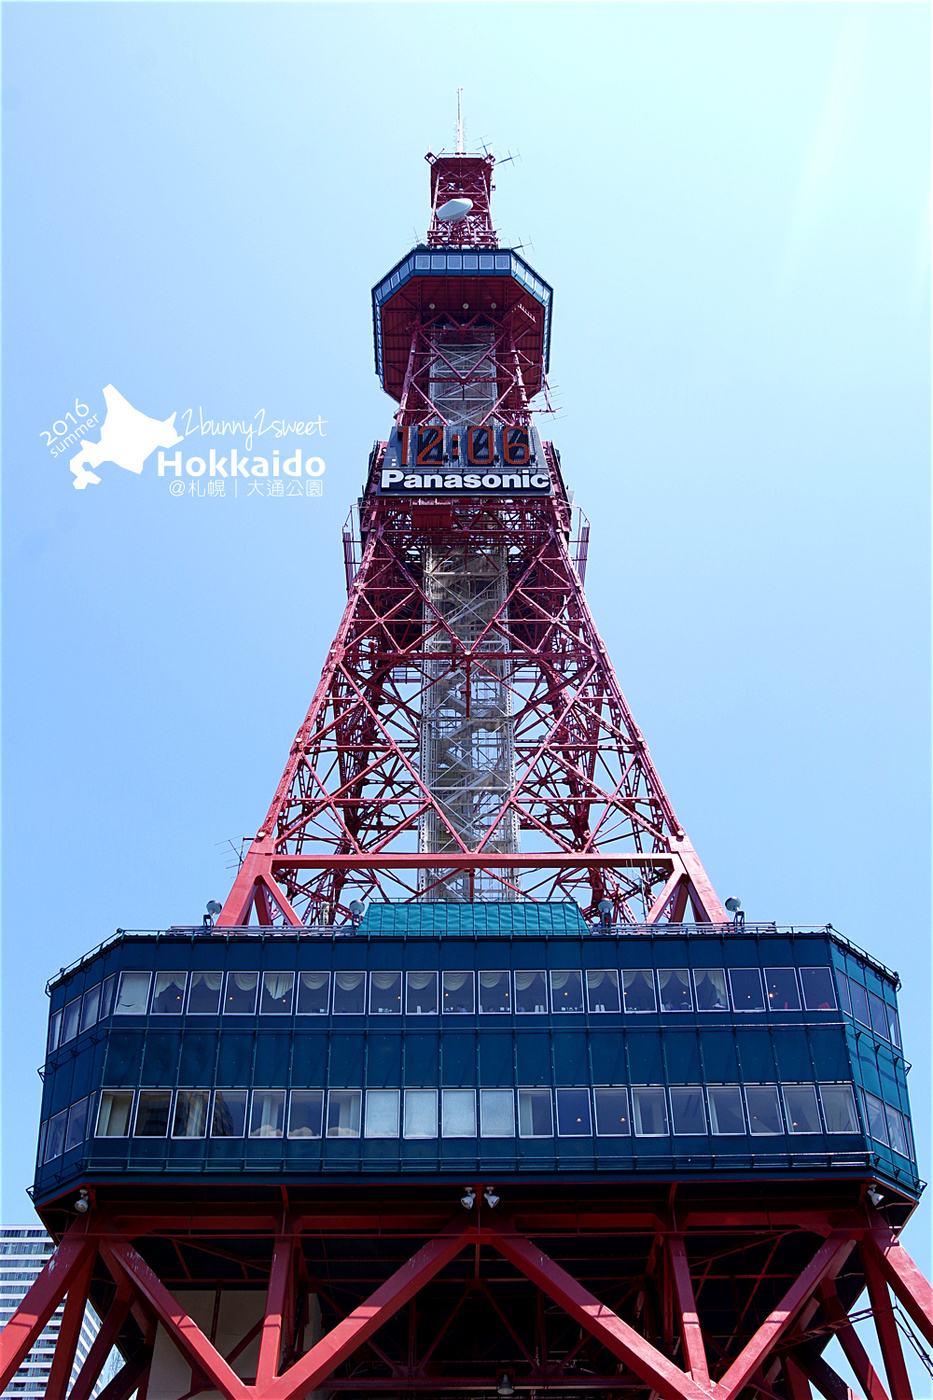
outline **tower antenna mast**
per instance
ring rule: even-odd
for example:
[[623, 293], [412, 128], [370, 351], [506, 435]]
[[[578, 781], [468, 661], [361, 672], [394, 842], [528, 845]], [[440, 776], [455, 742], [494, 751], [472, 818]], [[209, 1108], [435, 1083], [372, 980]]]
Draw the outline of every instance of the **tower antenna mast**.
[[463, 135], [462, 106], [462, 87], [458, 87], [457, 92], [457, 154], [464, 154]]

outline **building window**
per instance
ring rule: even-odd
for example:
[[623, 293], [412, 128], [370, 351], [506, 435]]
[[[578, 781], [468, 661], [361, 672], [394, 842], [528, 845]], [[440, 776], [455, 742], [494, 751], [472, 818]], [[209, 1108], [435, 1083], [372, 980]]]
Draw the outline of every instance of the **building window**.
[[836, 1085], [820, 1084], [819, 1089], [827, 1133], [856, 1133], [860, 1131], [852, 1085]]
[[652, 972], [650, 970], [623, 970], [622, 975], [624, 1006], [626, 1013], [638, 1013], [653, 1012], [657, 1009]]
[[588, 1008], [591, 1014], [608, 1013], [619, 1013], [621, 1009], [618, 976], [615, 969], [604, 969], [600, 970], [587, 970], [586, 979]]
[[890, 1105], [885, 1105], [885, 1114], [889, 1130], [890, 1144], [893, 1151], [905, 1157], [910, 1157], [905, 1129], [905, 1120], [901, 1113]]
[[228, 1090], [216, 1090], [213, 1099], [213, 1109], [211, 1121], [211, 1138], [243, 1138], [245, 1133], [247, 1094], [245, 1090]]
[[475, 1007], [473, 971], [446, 971], [442, 973], [443, 993], [443, 1013], [460, 1014], [473, 1014]]
[[515, 1014], [546, 1014], [548, 1009], [546, 979], [544, 971], [523, 970], [514, 972], [515, 988]]
[[594, 1088], [596, 1131], [598, 1136], [630, 1136], [631, 1132], [627, 1090], [620, 1086], [600, 1086]]
[[821, 1132], [821, 1127], [815, 1087], [811, 1085], [799, 1085], [793, 1086], [785, 1085], [782, 1090], [789, 1133], [794, 1135], [815, 1134]]
[[794, 968], [765, 968], [765, 980], [769, 1009], [773, 1011], [800, 1011], [800, 1001]]
[[98, 1021], [101, 988], [100, 984], [96, 984], [85, 993], [82, 1001], [82, 1005], [79, 1030], [83, 1032], [94, 1026]]
[[849, 985], [853, 1016], [858, 1022], [866, 1027], [870, 1028], [871, 1024], [870, 1010], [867, 991], [863, 985], [850, 978]]
[[736, 1086], [710, 1086], [707, 1091], [712, 1135], [717, 1136], [744, 1135], [746, 1130], [740, 1087]]
[[370, 1014], [401, 1014], [402, 1005], [401, 992], [401, 973], [397, 971], [373, 971], [371, 975], [370, 998]]
[[251, 1106], [249, 1134], [249, 1138], [279, 1139], [283, 1137], [285, 1110], [285, 1090], [253, 1090]]
[[481, 1135], [485, 1138], [512, 1138], [515, 1132], [513, 1092], [509, 1089], [482, 1089], [480, 1093], [480, 1113]]
[[523, 1138], [548, 1138], [553, 1136], [552, 1107], [550, 1089], [520, 1089], [518, 1091], [518, 1114], [519, 1136]]
[[48, 1039], [47, 1046], [47, 1053], [50, 1054], [59, 1046], [62, 1016], [61, 1009], [52, 1014], [50, 1018]]
[[329, 972], [302, 972], [299, 977], [297, 1014], [302, 1015], [327, 1015], [329, 1003], [330, 977]]
[[145, 1090], [139, 1092], [134, 1127], [134, 1137], [148, 1137], [163, 1138], [167, 1135], [172, 1093], [165, 1091]]
[[206, 1014], [215, 1015], [219, 1013], [223, 976], [222, 971], [194, 971], [191, 975], [188, 997], [187, 1010], [188, 1014]]
[[475, 1092], [471, 1089], [448, 1089], [441, 1092], [441, 1132], [443, 1138], [476, 1138], [476, 1115]]
[[258, 986], [258, 971], [229, 971], [226, 976], [223, 1014], [250, 1015], [255, 1014]]
[[95, 1136], [100, 1137], [128, 1137], [130, 1119], [133, 1102], [133, 1091], [102, 1090], [101, 1094]]
[[406, 979], [406, 1013], [410, 1015], [436, 1015], [438, 1011], [438, 974], [433, 971], [408, 971]]
[[868, 995], [870, 1012], [871, 1028], [876, 1035], [884, 1040], [889, 1040], [889, 1028], [886, 1008], [882, 998], [870, 991]]
[[729, 1010], [724, 969], [719, 968], [694, 969], [693, 976], [697, 1010], [701, 1012], [716, 1012]]
[[809, 1010], [837, 1010], [837, 1005], [831, 968], [826, 967], [799, 968], [805, 1008]]
[[116, 982], [116, 974], [113, 974], [105, 979], [102, 985], [99, 1019], [103, 1019], [110, 1015], [113, 1001]]
[[588, 1088], [568, 1088], [556, 1088], [557, 1123], [558, 1135], [564, 1137], [588, 1137], [592, 1135], [589, 1095]]
[[365, 992], [366, 974], [361, 971], [337, 971], [334, 980], [334, 1014], [363, 1014], [365, 1009]]
[[46, 1162], [63, 1155], [67, 1118], [67, 1110], [63, 1110], [49, 1120], [45, 1146], [44, 1161]]
[[690, 989], [690, 978], [689, 969], [663, 969], [658, 971], [658, 980], [661, 1011], [666, 1012], [688, 1012], [692, 1010], [692, 1001]]
[[122, 972], [119, 978], [119, 986], [114, 1013], [118, 1015], [144, 1015], [147, 1009], [151, 975], [147, 972]]
[[668, 1124], [664, 1090], [659, 1087], [641, 1087], [632, 1089], [633, 1120], [636, 1137], [656, 1137], [668, 1135]]
[[199, 1090], [179, 1090], [176, 1095], [172, 1132], [172, 1138], [200, 1139], [206, 1137], [209, 1096], [208, 1092]]
[[583, 1012], [583, 997], [582, 976], [580, 970], [555, 970], [550, 973], [552, 1005], [553, 1012], [578, 1013]]
[[901, 1041], [897, 1011], [890, 1005], [886, 1003], [886, 1012], [888, 1020], [888, 1025], [891, 1043], [897, 1048], [901, 1049]]
[[361, 1090], [355, 1089], [329, 1090], [327, 1113], [327, 1138], [360, 1138], [361, 1107]]
[[437, 1137], [437, 1091], [433, 1089], [407, 1089], [404, 1096], [404, 1138], [409, 1139], [429, 1139]]
[[290, 1014], [292, 1009], [294, 973], [281, 971], [266, 971], [263, 975], [260, 1009], [260, 1014]]
[[288, 1139], [321, 1139], [323, 1129], [323, 1090], [295, 1090], [290, 1093], [288, 1120]]
[[734, 1010], [738, 1013], [763, 1011], [765, 1006], [762, 988], [760, 971], [756, 968], [729, 969], [729, 976]]
[[754, 1135], [781, 1135], [784, 1130], [777, 1089], [775, 1085], [745, 1086], [745, 1098], [748, 1114], [750, 1133]]
[[[851, 1000], [849, 993], [848, 979], [837, 969], [835, 974], [840, 1006], [845, 1013], [851, 1016], [852, 1012]], [[806, 1002], [807, 994], [806, 983], [804, 980], [804, 997]], [[803, 970], [801, 970], [801, 976], [803, 981]]]
[[674, 1135], [706, 1135], [707, 1130], [703, 1090], [700, 1086], [675, 1087], [670, 1089], [672, 1127]]
[[889, 1140], [887, 1124], [883, 1103], [873, 1095], [864, 1090], [863, 1093], [870, 1136], [887, 1147]]
[[480, 971], [479, 976], [479, 1009], [481, 1014], [498, 1013], [506, 1013], [511, 1010], [509, 976], [508, 971]]
[[68, 1003], [64, 1009], [61, 1036], [61, 1044], [67, 1043], [77, 1035], [79, 1022], [81, 999], [77, 998]]
[[184, 1008], [187, 974], [183, 972], [156, 972], [151, 1014], [181, 1014]]
[[86, 1136], [89, 1100], [86, 1096], [74, 1104], [69, 1111], [67, 1131], [65, 1140], [64, 1151], [67, 1152], [83, 1144]]
[[366, 1096], [365, 1136], [369, 1138], [396, 1139], [399, 1135], [400, 1094], [398, 1090], [390, 1089], [368, 1090]]

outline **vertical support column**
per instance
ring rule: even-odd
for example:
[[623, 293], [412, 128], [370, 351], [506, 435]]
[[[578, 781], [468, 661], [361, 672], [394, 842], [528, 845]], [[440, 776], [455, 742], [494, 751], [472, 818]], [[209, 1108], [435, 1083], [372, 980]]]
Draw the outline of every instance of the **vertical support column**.
[[260, 1346], [256, 1377], [256, 1386], [259, 1390], [277, 1377], [281, 1350], [284, 1312], [291, 1269], [293, 1241], [291, 1236], [277, 1236], [274, 1246]]
[[96, 1249], [90, 1253], [74, 1277], [69, 1287], [47, 1385], [45, 1400], [65, 1400], [88, 1298], [88, 1290], [96, 1257]]
[[666, 1242], [670, 1264], [670, 1270], [680, 1323], [686, 1367], [691, 1377], [701, 1385], [708, 1385], [710, 1380], [706, 1355], [684, 1243], [682, 1235], [668, 1235]]
[[834, 1285], [828, 1281], [819, 1290], [820, 1299], [828, 1321], [833, 1325], [836, 1337], [858, 1381], [865, 1393], [866, 1400], [889, 1400], [887, 1393], [840, 1301]]
[[70, 1394], [69, 1400], [90, 1400], [95, 1386], [112, 1348], [115, 1344], [121, 1328], [130, 1311], [132, 1300], [132, 1291], [124, 1279], [118, 1283], [116, 1295], [102, 1323]]
[[790, 1355], [784, 1357], [782, 1362], [789, 1400], [812, 1400], [812, 1392], [808, 1379]]
[[861, 1253], [872, 1309], [885, 1367], [889, 1388], [895, 1400], [912, 1400], [913, 1395], [904, 1359], [893, 1309], [886, 1283], [868, 1250], [862, 1249]]

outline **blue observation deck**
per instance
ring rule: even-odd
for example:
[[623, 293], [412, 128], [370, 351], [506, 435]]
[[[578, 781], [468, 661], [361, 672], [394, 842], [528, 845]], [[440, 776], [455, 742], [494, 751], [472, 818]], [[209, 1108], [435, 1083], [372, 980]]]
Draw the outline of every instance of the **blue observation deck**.
[[881, 1179], [909, 1198], [919, 1193], [896, 997], [898, 978], [830, 929], [719, 925], [626, 927], [594, 933], [575, 904], [525, 903], [371, 905], [358, 929], [282, 931], [178, 929], [118, 935], [53, 980], [34, 1200], [48, 1205], [77, 1183], [312, 1182], [489, 1178], [609, 1184], [640, 1180]]

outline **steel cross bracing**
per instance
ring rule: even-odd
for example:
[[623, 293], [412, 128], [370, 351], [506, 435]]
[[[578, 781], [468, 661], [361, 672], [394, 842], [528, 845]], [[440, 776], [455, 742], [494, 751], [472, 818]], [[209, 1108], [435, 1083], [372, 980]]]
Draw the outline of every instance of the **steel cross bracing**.
[[[563, 497], [425, 503], [388, 498], [369, 491], [361, 507], [365, 548], [340, 627], [264, 823], [251, 846], [218, 921], [224, 927], [248, 922], [306, 924], [345, 918], [349, 899], [421, 899], [453, 877], [481, 875], [498, 897], [571, 898], [592, 912], [603, 897], [612, 900], [615, 920], [637, 923], [692, 917], [703, 923], [727, 918], [665, 792], [596, 630], [569, 549], [569, 508]], [[472, 839], [450, 810], [449, 794], [433, 791], [421, 772], [422, 716], [445, 681], [469, 698], [479, 679], [509, 701], [514, 764], [507, 792], [490, 786], [482, 839]], [[507, 561], [507, 588], [468, 640], [425, 583], [424, 553], [427, 546]], [[418, 833], [429, 820], [443, 847], [436, 855], [418, 851]], [[505, 834], [518, 827], [522, 851], [504, 855]]]
[[[104, 1400], [128, 1400], [135, 1389], [161, 1397], [167, 1378], [153, 1363], [160, 1334], [187, 1364], [190, 1383], [176, 1397], [216, 1391], [227, 1400], [301, 1400], [316, 1390], [383, 1396], [495, 1393], [504, 1369], [520, 1394], [660, 1396], [665, 1400], [810, 1400], [814, 1390], [831, 1400], [858, 1399], [820, 1355], [829, 1337], [837, 1336], [866, 1400], [913, 1400], [894, 1308], [896, 1302], [927, 1346], [933, 1347], [933, 1294], [888, 1223], [857, 1189], [849, 1200], [800, 1200], [798, 1208], [657, 1204], [530, 1202], [515, 1213], [486, 1210], [479, 1189], [472, 1213], [426, 1202], [376, 1206], [367, 1201], [304, 1205], [297, 1201], [189, 1203], [105, 1200], [74, 1223], [0, 1335], [0, 1391], [6, 1386], [62, 1299], [66, 1305], [45, 1400], [65, 1400], [81, 1318], [89, 1298], [102, 1317], [101, 1330], [71, 1392], [72, 1400], [88, 1400], [114, 1343], [119, 1345], [125, 1364], [103, 1392]], [[866, 1285], [885, 1375], [874, 1370], [848, 1314]], [[234, 1337], [216, 1328], [224, 1296], [249, 1287], [257, 1303]]]

